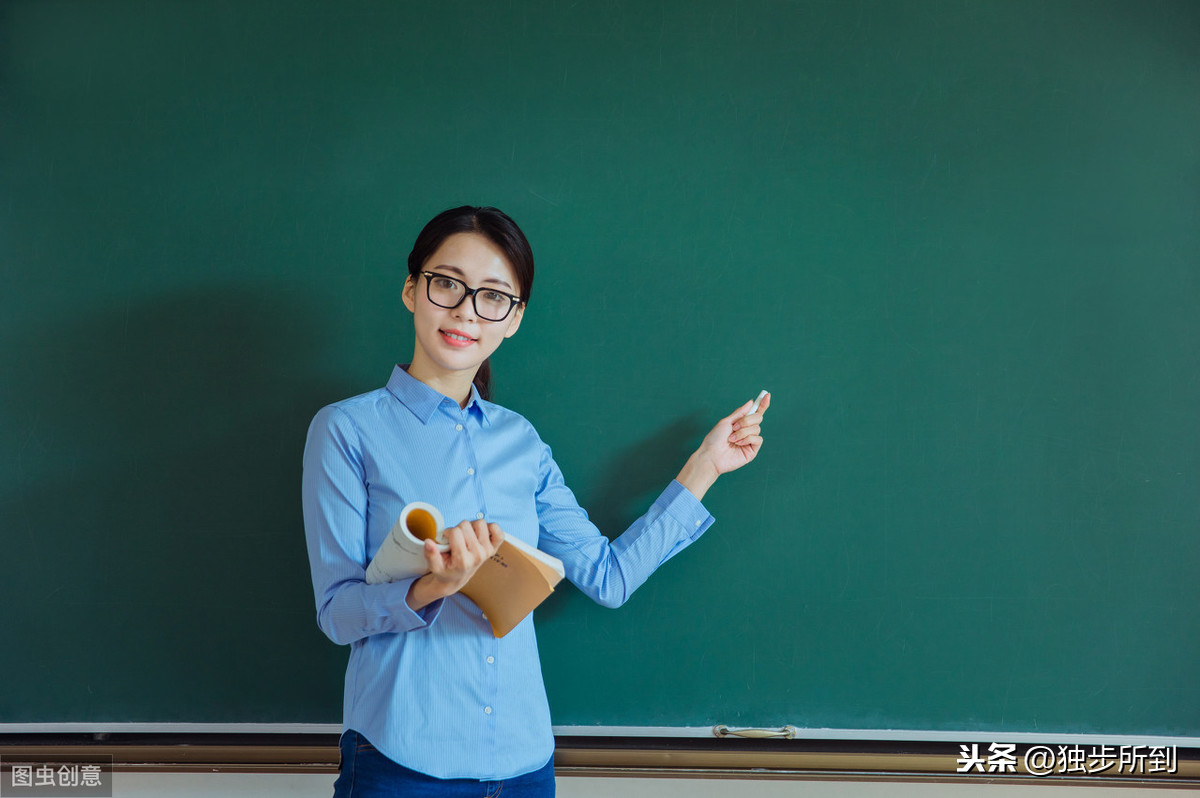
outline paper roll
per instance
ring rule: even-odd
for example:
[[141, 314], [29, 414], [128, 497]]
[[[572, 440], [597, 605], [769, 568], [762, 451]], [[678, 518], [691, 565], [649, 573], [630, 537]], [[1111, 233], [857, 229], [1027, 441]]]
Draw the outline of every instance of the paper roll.
[[[423, 541], [432, 538], [440, 545], [445, 546], [445, 523], [440, 511], [432, 505], [424, 502], [411, 502], [404, 507], [397, 523], [392, 530], [392, 534], [396, 534], [398, 529], [411, 540]], [[443, 551], [449, 550], [443, 547]]]
[[429, 570], [424, 553], [424, 539], [434, 539], [440, 551], [445, 552], [450, 548], [444, 541], [444, 520], [438, 508], [423, 502], [413, 502], [404, 507], [396, 523], [367, 568], [366, 583], [373, 584], [399, 580], [425, 574]]

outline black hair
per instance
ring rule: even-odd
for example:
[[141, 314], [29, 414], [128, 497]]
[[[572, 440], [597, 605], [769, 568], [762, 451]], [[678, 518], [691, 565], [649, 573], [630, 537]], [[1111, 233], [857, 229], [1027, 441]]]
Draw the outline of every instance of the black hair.
[[[416, 284], [426, 263], [447, 238], [457, 233], [475, 233], [485, 237], [502, 251], [514, 272], [522, 305], [526, 305], [531, 294], [534, 272], [534, 262], [532, 250], [523, 232], [509, 216], [494, 207], [478, 206], [461, 206], [441, 212], [427, 223], [418, 236], [408, 257], [409, 276]], [[482, 399], [490, 399], [491, 376], [489, 362], [485, 360], [475, 375], [474, 384]]]

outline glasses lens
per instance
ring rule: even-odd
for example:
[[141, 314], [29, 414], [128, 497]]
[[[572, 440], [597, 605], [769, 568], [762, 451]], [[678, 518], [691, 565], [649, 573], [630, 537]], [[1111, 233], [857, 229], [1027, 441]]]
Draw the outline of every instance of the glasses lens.
[[465, 293], [465, 287], [460, 283], [450, 278], [435, 275], [428, 278], [428, 296], [432, 302], [443, 307], [454, 307], [460, 302]]
[[508, 313], [511, 306], [510, 298], [505, 294], [500, 292], [484, 290], [478, 290], [474, 296], [476, 311], [483, 319], [494, 321], [502, 320]]

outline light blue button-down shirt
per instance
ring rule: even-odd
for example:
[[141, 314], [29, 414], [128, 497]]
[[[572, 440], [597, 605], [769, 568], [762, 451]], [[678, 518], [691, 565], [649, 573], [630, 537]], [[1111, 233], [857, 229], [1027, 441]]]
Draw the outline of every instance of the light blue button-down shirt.
[[412, 581], [366, 585], [364, 571], [407, 502], [424, 501], [439, 507], [448, 525], [479, 517], [563, 560], [567, 579], [603, 606], [619, 606], [657, 567], [699, 537], [714, 520], [693, 495], [674, 480], [641, 518], [611, 544], [592, 524], [566, 485], [547, 445], [523, 416], [480, 398], [475, 390], [466, 409], [396, 367], [386, 387], [324, 407], [310, 425], [303, 463], [303, 511], [319, 626], [333, 642], [352, 646], [345, 681], [343, 727], [357, 730], [393, 761], [438, 778], [506, 779], [536, 770], [550, 759], [554, 743], [531, 615], [502, 639], [495, 638], [477, 605], [457, 594], [414, 613], [405, 602]]

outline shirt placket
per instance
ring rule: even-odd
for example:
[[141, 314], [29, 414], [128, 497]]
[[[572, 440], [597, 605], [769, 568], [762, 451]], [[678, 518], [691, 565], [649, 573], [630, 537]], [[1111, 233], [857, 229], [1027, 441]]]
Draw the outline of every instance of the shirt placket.
[[[484, 745], [488, 760], [494, 762], [498, 752], [498, 729], [502, 722], [498, 709], [500, 656], [498, 639], [488, 635], [481, 646], [482, 668], [482, 694], [485, 698], [485, 703], [480, 709], [484, 716]], [[486, 520], [488, 511], [483, 488], [484, 475], [481, 470], [472, 435], [478, 431], [478, 424], [467, 411], [460, 411], [459, 421], [456, 425], [456, 432], [463, 436], [467, 464], [466, 476], [473, 491], [477, 508], [475, 519]]]

